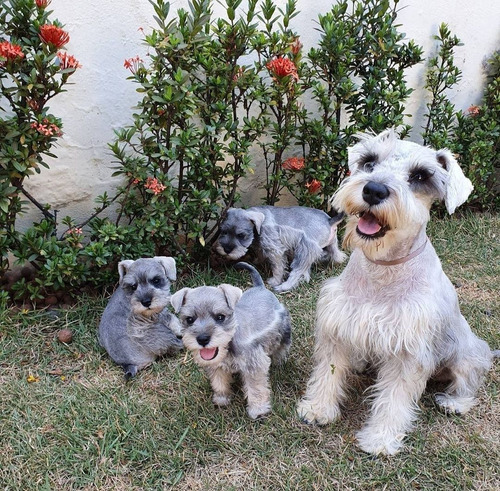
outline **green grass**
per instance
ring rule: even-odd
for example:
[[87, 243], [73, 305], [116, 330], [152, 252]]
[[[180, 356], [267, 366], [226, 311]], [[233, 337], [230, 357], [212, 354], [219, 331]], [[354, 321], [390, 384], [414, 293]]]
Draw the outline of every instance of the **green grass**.
[[[0, 488], [9, 490], [56, 489], [148, 490], [169, 488], [222, 490], [233, 489], [391, 489], [498, 489], [500, 461], [500, 413], [498, 401], [499, 364], [497, 360], [479, 393], [479, 404], [463, 418], [445, 416], [436, 409], [428, 392], [420, 402], [422, 410], [414, 432], [407, 437], [403, 452], [393, 457], [374, 458], [359, 451], [353, 438], [367, 414], [363, 394], [370, 381], [364, 378], [353, 379], [353, 392], [340, 422], [324, 427], [309, 427], [299, 422], [294, 412], [310, 372], [313, 341], [313, 322], [316, 299], [322, 280], [341, 271], [341, 267], [327, 270], [316, 268], [311, 283], [281, 297], [292, 313], [294, 338], [289, 361], [272, 375], [273, 413], [267, 420], [255, 422], [248, 418], [240, 391], [230, 407], [222, 410], [213, 408], [208, 380], [186, 355], [160, 360], [125, 385], [120, 367], [114, 365], [97, 343], [96, 332], [106, 298], [84, 297], [71, 311], [5, 312], [0, 314]], [[463, 313], [473, 329], [493, 347], [500, 348], [498, 326], [499, 216], [467, 215], [461, 218], [433, 219], [428, 232], [451, 280], [457, 285]], [[248, 276], [240, 272], [209, 273], [199, 269], [180, 279], [175, 287], [226, 282], [247, 286]], [[67, 327], [74, 331], [74, 342], [66, 346], [56, 341], [57, 330]]]

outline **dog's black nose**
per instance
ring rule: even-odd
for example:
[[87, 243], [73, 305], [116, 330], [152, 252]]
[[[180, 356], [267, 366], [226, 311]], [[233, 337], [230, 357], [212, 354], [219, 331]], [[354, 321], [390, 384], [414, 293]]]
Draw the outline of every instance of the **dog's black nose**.
[[228, 254], [233, 251], [233, 246], [231, 245], [225, 245], [224, 243], [223, 248], [224, 252], [227, 254]]
[[386, 199], [390, 195], [390, 191], [388, 187], [383, 184], [377, 182], [369, 181], [364, 187], [362, 192], [362, 196], [364, 201], [371, 205], [377, 205]]
[[206, 334], [200, 334], [200, 335], [196, 337], [197, 342], [202, 346], [204, 347], [205, 346], [210, 342], [210, 335]]
[[152, 299], [150, 298], [146, 298], [141, 300], [141, 304], [145, 307], [148, 308], [150, 307], [152, 303]]

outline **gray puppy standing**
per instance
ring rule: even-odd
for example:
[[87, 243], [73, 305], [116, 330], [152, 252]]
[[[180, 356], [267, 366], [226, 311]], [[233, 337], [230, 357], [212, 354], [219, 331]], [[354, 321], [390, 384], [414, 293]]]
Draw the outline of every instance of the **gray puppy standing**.
[[265, 288], [263, 281], [256, 269], [245, 263], [237, 263], [236, 268], [251, 271], [253, 287], [243, 293], [240, 288], [227, 284], [194, 288], [183, 288], [171, 297], [171, 302], [175, 312], [180, 313], [184, 346], [192, 352], [195, 362], [206, 371], [214, 391], [213, 401], [218, 407], [230, 404], [232, 375], [239, 372], [242, 378], [247, 401], [247, 413], [253, 419], [266, 415], [271, 411], [271, 393], [269, 379], [270, 362], [279, 363], [286, 358], [291, 342], [291, 325], [289, 313], [285, 306], [279, 302], [275, 295]]
[[[220, 227], [219, 237], [215, 245], [216, 251], [222, 256], [235, 260], [241, 259], [250, 248], [255, 249], [260, 257], [269, 261], [272, 271], [272, 277], [268, 279], [268, 283], [277, 293], [293, 289], [302, 281], [308, 282], [310, 278], [310, 268], [316, 261], [327, 260], [342, 263], [347, 256], [338, 248], [337, 233], [337, 226], [345, 215], [341, 213], [333, 217], [320, 210], [300, 206], [289, 207], [257, 206], [246, 209], [230, 208]], [[287, 264], [287, 255], [293, 255], [288, 278], [284, 281]]]
[[136, 375], [138, 371], [152, 363], [158, 356], [175, 354], [182, 349], [182, 341], [176, 337], [180, 334], [180, 324], [177, 318], [167, 310], [170, 300], [170, 285], [176, 278], [175, 260], [170, 257], [159, 256], [152, 258], [142, 258], [135, 261], [131, 260], [122, 261], [118, 264], [119, 278], [119, 286], [110, 299], [102, 317], [99, 328], [99, 340], [114, 362], [122, 366], [127, 380]]

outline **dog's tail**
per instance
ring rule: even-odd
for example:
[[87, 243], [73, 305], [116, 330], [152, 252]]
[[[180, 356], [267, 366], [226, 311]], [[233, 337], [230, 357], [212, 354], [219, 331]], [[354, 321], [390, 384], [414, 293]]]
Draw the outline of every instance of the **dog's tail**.
[[243, 269], [249, 271], [251, 274], [252, 282], [254, 287], [265, 287], [264, 283], [261, 276], [257, 270], [251, 265], [247, 263], [243, 262], [238, 262], [233, 266], [237, 269]]
[[332, 208], [331, 212], [331, 216], [329, 218], [329, 222], [330, 226], [336, 225], [342, 221], [346, 214], [342, 211], [338, 212], [336, 209]]

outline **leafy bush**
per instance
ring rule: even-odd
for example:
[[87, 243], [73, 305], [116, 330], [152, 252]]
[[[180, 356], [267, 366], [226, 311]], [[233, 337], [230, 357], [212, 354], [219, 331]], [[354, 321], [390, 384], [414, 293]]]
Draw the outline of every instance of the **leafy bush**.
[[474, 185], [474, 191], [466, 203], [467, 207], [478, 209], [498, 209], [500, 204], [498, 193], [497, 180], [500, 167], [499, 153], [500, 149], [500, 52], [494, 53], [488, 64], [488, 76], [482, 102], [479, 106], [473, 105], [465, 112], [457, 111], [448, 98], [447, 93], [461, 78], [461, 72], [454, 62], [454, 48], [461, 45], [459, 39], [451, 33], [446, 24], [440, 24], [439, 34], [435, 36], [439, 47], [437, 55], [429, 60], [426, 82], [426, 88], [431, 92], [431, 99], [427, 106], [427, 122], [423, 133], [424, 143], [436, 148], [448, 148], [455, 153], [464, 172]]

